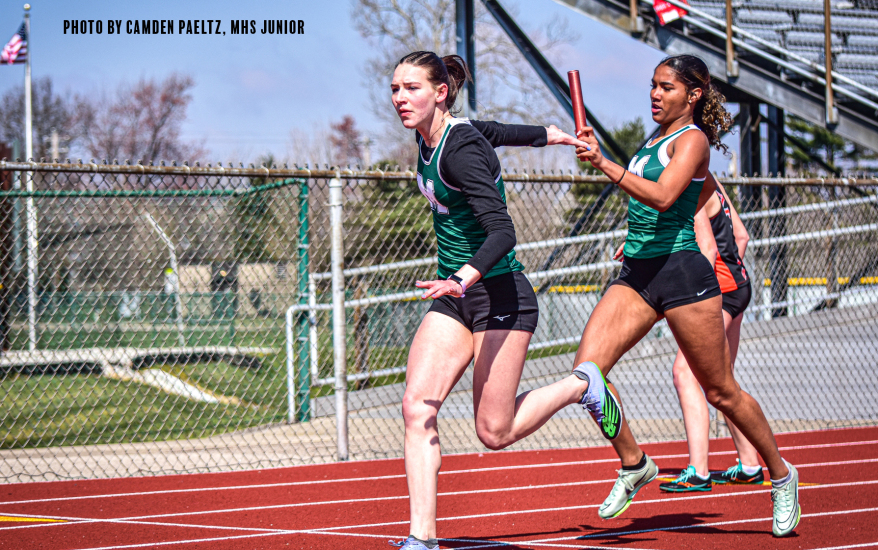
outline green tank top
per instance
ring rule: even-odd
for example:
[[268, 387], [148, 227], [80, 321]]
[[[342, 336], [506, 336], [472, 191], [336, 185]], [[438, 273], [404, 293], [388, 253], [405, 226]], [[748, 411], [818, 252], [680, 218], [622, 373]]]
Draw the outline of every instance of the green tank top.
[[[645, 205], [633, 198], [629, 198], [628, 213], [628, 233], [624, 249], [624, 256], [635, 258], [650, 258], [665, 255], [683, 250], [699, 251], [694, 232], [694, 217], [705, 177], [692, 180], [680, 196], [668, 210], [661, 212]], [[689, 125], [649, 145], [645, 145], [630, 161], [628, 169], [631, 173], [657, 183], [663, 171], [670, 161], [667, 151], [668, 146], [686, 131], [699, 129], [694, 125]]]
[[[439, 143], [429, 159], [424, 159], [419, 150], [417, 174], [417, 184], [422, 194], [428, 199], [432, 212], [434, 228], [438, 244], [438, 277], [444, 279], [456, 272], [473, 257], [487, 238], [487, 234], [473, 213], [463, 192], [449, 184], [442, 178], [439, 168], [443, 147], [452, 128], [460, 124], [469, 124], [468, 119], [451, 118]], [[511, 250], [482, 278], [487, 278], [506, 273], [523, 270], [522, 264], [516, 260], [515, 251]], [[494, 182], [504, 203], [506, 202], [505, 187], [501, 175]], [[418, 135], [418, 144], [422, 143], [422, 138]]]

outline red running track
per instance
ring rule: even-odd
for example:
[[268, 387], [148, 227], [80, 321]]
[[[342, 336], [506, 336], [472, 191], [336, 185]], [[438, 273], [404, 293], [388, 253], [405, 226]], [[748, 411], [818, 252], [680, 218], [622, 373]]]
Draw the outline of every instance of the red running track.
[[[802, 520], [792, 537], [776, 540], [771, 534], [770, 486], [715, 486], [712, 492], [692, 494], [663, 494], [655, 481], [640, 491], [631, 507], [619, 518], [603, 521], [596, 510], [611, 489], [618, 463], [611, 447], [564, 450], [485, 453], [444, 457], [439, 486], [438, 525], [443, 547], [477, 549], [621, 548], [639, 550], [727, 548], [736, 550], [878, 548], [878, 427], [785, 434], [777, 436], [784, 457], [800, 469]], [[278, 548], [389, 549], [388, 539], [401, 540], [408, 534], [407, 491], [402, 460], [396, 459], [227, 473], [5, 485], [0, 490], [0, 548], [87, 549], [167, 548], [256, 549]], [[643, 445], [667, 477], [676, 475], [687, 463], [685, 442]], [[735, 454], [730, 439], [712, 441], [711, 468], [718, 471], [734, 464]]]

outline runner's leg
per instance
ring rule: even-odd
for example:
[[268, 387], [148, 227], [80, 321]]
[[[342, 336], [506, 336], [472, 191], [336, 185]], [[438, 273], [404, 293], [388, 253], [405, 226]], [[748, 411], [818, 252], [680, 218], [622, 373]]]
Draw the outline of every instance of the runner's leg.
[[665, 312], [668, 323], [694, 375], [704, 389], [708, 401], [718, 409], [737, 426], [757, 450], [767, 465], [772, 479], [783, 479], [789, 471], [778, 451], [776, 442], [766, 419], [758, 403], [737, 384], [732, 374], [729, 349], [724, 330], [721, 311], [721, 296], [671, 309]]
[[[757, 450], [750, 443], [739, 429], [732, 422], [727, 419], [727, 425], [736, 447], [741, 464], [750, 467], [760, 466]], [[727, 311], [723, 310], [724, 323], [729, 346], [732, 369], [734, 370], [739, 345], [741, 325], [743, 318], [743, 312], [733, 319]]]
[[451, 317], [435, 312], [428, 312], [422, 321], [411, 346], [407, 363], [406, 388], [402, 404], [405, 427], [405, 463], [410, 502], [410, 534], [423, 540], [436, 537], [436, 507], [438, 474], [441, 464], [441, 455], [437, 423], [437, 415], [442, 404], [471, 361], [473, 355], [472, 335], [468, 329]]
[[695, 467], [696, 473], [702, 477], [707, 477], [709, 473], [708, 465], [709, 433], [710, 420], [708, 407], [701, 387], [691, 371], [682, 351], [678, 351], [673, 367], [673, 375], [674, 383], [682, 411], [689, 452], [689, 464]]

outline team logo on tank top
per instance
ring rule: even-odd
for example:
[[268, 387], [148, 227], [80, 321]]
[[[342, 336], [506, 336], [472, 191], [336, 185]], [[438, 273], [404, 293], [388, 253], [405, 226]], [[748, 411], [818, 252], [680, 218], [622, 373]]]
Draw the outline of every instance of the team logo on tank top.
[[428, 200], [433, 211], [442, 214], [449, 214], [449, 209], [438, 201], [435, 195], [435, 189], [433, 179], [427, 179], [425, 183], [421, 173], [417, 173], [417, 183], [420, 191]]
[[629, 164], [628, 171], [635, 175], [639, 177], [643, 177], [643, 172], [646, 165], [650, 159], [652, 155], [647, 155], [642, 158], [635, 155], [631, 160]]

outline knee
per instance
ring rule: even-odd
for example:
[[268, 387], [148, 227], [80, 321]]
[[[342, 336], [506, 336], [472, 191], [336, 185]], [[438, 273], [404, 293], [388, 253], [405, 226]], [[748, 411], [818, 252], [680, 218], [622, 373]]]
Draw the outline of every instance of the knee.
[[421, 396], [406, 392], [403, 397], [402, 404], [402, 412], [405, 424], [407, 430], [427, 430], [436, 427], [436, 418], [438, 414], [438, 406]]
[[714, 387], [705, 390], [705, 395], [708, 402], [717, 409], [724, 413], [728, 410], [733, 409], [741, 397], [741, 390], [737, 382], [733, 382], [726, 387]]
[[485, 447], [491, 450], [500, 450], [508, 446], [514, 442], [508, 427], [494, 423], [477, 420], [476, 425], [476, 432], [479, 439]]

